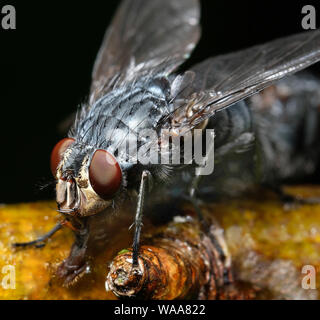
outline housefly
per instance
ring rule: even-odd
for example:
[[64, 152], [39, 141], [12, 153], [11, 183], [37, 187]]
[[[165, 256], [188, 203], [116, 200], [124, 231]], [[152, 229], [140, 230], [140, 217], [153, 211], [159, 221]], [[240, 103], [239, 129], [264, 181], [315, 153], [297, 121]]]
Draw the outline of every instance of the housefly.
[[[263, 183], [271, 185], [300, 173], [305, 175], [314, 173], [320, 149], [317, 141], [320, 124], [319, 109], [320, 101], [318, 80], [309, 75], [293, 76], [276, 83], [274, 82], [304, 69], [320, 60], [320, 30], [310, 31], [276, 40], [244, 50], [210, 58], [196, 65], [183, 73], [177, 73], [177, 69], [189, 57], [200, 36], [199, 18], [200, 10], [198, 0], [123, 0], [105, 36], [94, 65], [89, 100], [81, 108], [67, 137], [57, 143], [51, 154], [51, 169], [56, 181], [56, 199], [59, 211], [66, 219], [43, 237], [30, 243], [17, 243], [16, 246], [41, 243], [65, 224], [75, 230], [76, 240], [69, 257], [62, 265], [59, 272], [70, 281], [86, 269], [89, 248], [95, 246], [105, 235], [103, 219], [122, 203], [128, 195], [136, 194], [136, 214], [134, 222], [135, 230], [133, 242], [133, 267], [137, 264], [142, 217], [146, 195], [163, 194], [170, 190], [194, 200], [198, 191], [210, 193], [225, 190], [232, 193], [246, 188], [250, 183]], [[144, 161], [128, 152], [128, 145], [134, 145], [144, 160], [147, 152], [166, 144], [163, 132], [169, 132], [176, 137], [194, 137], [196, 130], [214, 130], [215, 136], [214, 148], [216, 168], [212, 175], [204, 175], [201, 181], [201, 170], [196, 171], [193, 162], [182, 165]], [[172, 158], [173, 147], [166, 150]], [[263, 94], [252, 96], [267, 87]], [[147, 130], [157, 134], [143, 135]]]

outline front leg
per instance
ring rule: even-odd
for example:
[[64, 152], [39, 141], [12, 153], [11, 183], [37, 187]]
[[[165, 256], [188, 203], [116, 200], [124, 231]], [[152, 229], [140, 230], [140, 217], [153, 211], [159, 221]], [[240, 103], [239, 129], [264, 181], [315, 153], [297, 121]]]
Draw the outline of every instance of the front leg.
[[142, 173], [141, 180], [138, 197], [137, 206], [134, 224], [135, 225], [135, 229], [133, 241], [133, 259], [132, 264], [135, 268], [138, 264], [138, 255], [140, 242], [140, 238], [142, 225], [143, 212], [144, 200], [147, 187], [148, 183], [149, 183], [151, 178], [151, 174], [148, 170], [144, 170]]
[[61, 229], [64, 224], [63, 222], [58, 222], [51, 230], [42, 236], [34, 240], [27, 242], [21, 242], [13, 243], [12, 246], [15, 247], [24, 247], [33, 246], [33, 244], [36, 248], [40, 248], [44, 246], [45, 246], [45, 241], [52, 237], [57, 231]]

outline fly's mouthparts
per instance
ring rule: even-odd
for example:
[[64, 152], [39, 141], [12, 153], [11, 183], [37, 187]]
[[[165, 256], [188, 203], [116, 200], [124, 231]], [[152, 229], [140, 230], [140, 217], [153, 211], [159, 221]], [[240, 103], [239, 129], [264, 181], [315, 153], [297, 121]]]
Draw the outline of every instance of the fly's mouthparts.
[[75, 214], [79, 211], [81, 199], [79, 187], [77, 185], [73, 177], [68, 176], [68, 178], [66, 179], [62, 179], [58, 180], [56, 196], [57, 194], [56, 202], [57, 200], [58, 209], [57, 211], [61, 213], [71, 214]]
[[[57, 212], [65, 214], [76, 214], [78, 212], [79, 208], [68, 209], [64, 209], [58, 208]], [[58, 206], [60, 207], [59, 204]]]

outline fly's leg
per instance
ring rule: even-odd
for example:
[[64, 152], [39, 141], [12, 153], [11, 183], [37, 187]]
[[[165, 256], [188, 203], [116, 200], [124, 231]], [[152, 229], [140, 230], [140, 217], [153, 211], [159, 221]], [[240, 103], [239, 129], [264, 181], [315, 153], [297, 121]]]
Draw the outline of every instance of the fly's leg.
[[[204, 231], [209, 231], [209, 226], [205, 220], [198, 205], [198, 202], [196, 198], [196, 191], [198, 188], [202, 176], [207, 174], [206, 173], [203, 167], [201, 167], [196, 170], [195, 176], [192, 181], [191, 184], [189, 191], [189, 200], [193, 205], [196, 212], [201, 223], [204, 228]], [[207, 161], [214, 161], [214, 141], [213, 139], [211, 144], [206, 146], [207, 151], [206, 160]], [[214, 132], [211, 133], [214, 139]]]
[[280, 188], [279, 189], [278, 193], [281, 199], [284, 203], [293, 204], [300, 204], [302, 205], [309, 204], [313, 205], [320, 204], [320, 198], [318, 197], [304, 198], [297, 196], [291, 195], [287, 193]]
[[[211, 227], [205, 219], [199, 206], [198, 201], [196, 197], [196, 191], [201, 179], [201, 175], [196, 175], [191, 184], [189, 191], [189, 195], [188, 199], [192, 204], [200, 222], [204, 232], [206, 234], [209, 236], [211, 241], [214, 245], [218, 252], [221, 262], [225, 265], [224, 272], [224, 278], [223, 280], [225, 285], [230, 284], [233, 280], [231, 269], [231, 259], [226, 246], [224, 239], [220, 239], [220, 242], [217, 238], [217, 234], [216, 236], [214, 230], [211, 230]], [[221, 243], [225, 244], [222, 247]], [[218, 236], [221, 238], [221, 235]]]
[[[196, 191], [198, 188], [202, 176], [206, 174], [203, 167], [199, 167], [201, 168], [197, 168], [194, 179], [192, 180], [191, 185], [189, 191], [189, 199], [193, 205], [194, 208], [201, 223], [203, 227], [205, 232], [209, 234], [208, 232], [210, 228], [206, 221], [205, 220], [198, 205], [198, 202], [196, 198]], [[207, 144], [207, 152], [206, 161], [214, 161], [214, 142], [209, 145], [209, 147]], [[214, 137], [214, 133], [212, 132], [213, 137]]]
[[135, 229], [132, 248], [133, 248], [133, 255], [132, 264], [135, 268], [138, 264], [138, 255], [139, 251], [140, 239], [141, 229], [143, 224], [142, 222], [143, 214], [143, 210], [145, 194], [147, 189], [147, 185], [149, 184], [151, 178], [151, 174], [148, 170], [144, 170], [142, 173], [141, 180], [138, 197], [136, 213], [134, 224], [135, 225]]
[[320, 198], [318, 197], [314, 197], [316, 198], [312, 198], [304, 199], [298, 198], [296, 199], [300, 202], [298, 203], [307, 204], [319, 205], [320, 203]]
[[269, 188], [279, 196], [281, 200], [284, 204], [303, 204], [301, 205], [308, 204], [320, 204], [320, 199], [319, 197], [309, 198], [303, 198], [286, 193], [281, 187], [277, 186], [266, 186]]
[[62, 222], [58, 222], [50, 231], [37, 239], [29, 242], [13, 243], [13, 247], [24, 247], [31, 246], [35, 245], [35, 247], [39, 248], [44, 246], [45, 244], [44, 242], [52, 236], [59, 230], [62, 228], [63, 224]]
[[205, 220], [202, 213], [200, 208], [198, 204], [198, 200], [196, 198], [196, 190], [200, 182], [201, 178], [201, 176], [200, 175], [196, 175], [196, 176], [192, 181], [191, 186], [189, 190], [189, 197], [186, 198], [192, 203], [192, 204], [200, 221], [202, 226], [204, 227], [204, 231], [208, 231], [209, 230], [209, 226]]
[[191, 189], [190, 187], [189, 194], [189, 200], [192, 204], [194, 208], [200, 222], [205, 233], [209, 235], [212, 241], [215, 245], [224, 262], [225, 258], [224, 252], [220, 245], [213, 236], [211, 232], [210, 231], [210, 226], [205, 219], [198, 204], [198, 200], [196, 198], [196, 188], [201, 180], [201, 176], [197, 175], [195, 178], [192, 182]]

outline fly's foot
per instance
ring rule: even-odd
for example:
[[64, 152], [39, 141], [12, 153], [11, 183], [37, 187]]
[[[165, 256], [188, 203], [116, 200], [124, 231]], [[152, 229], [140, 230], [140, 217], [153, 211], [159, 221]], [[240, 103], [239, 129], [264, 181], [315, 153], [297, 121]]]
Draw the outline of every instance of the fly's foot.
[[90, 272], [90, 264], [85, 254], [85, 249], [77, 250], [77, 255], [72, 255], [62, 262], [58, 268], [56, 274], [60, 280], [62, 280], [64, 286], [68, 287], [75, 284], [78, 280], [84, 276], [85, 274]]

